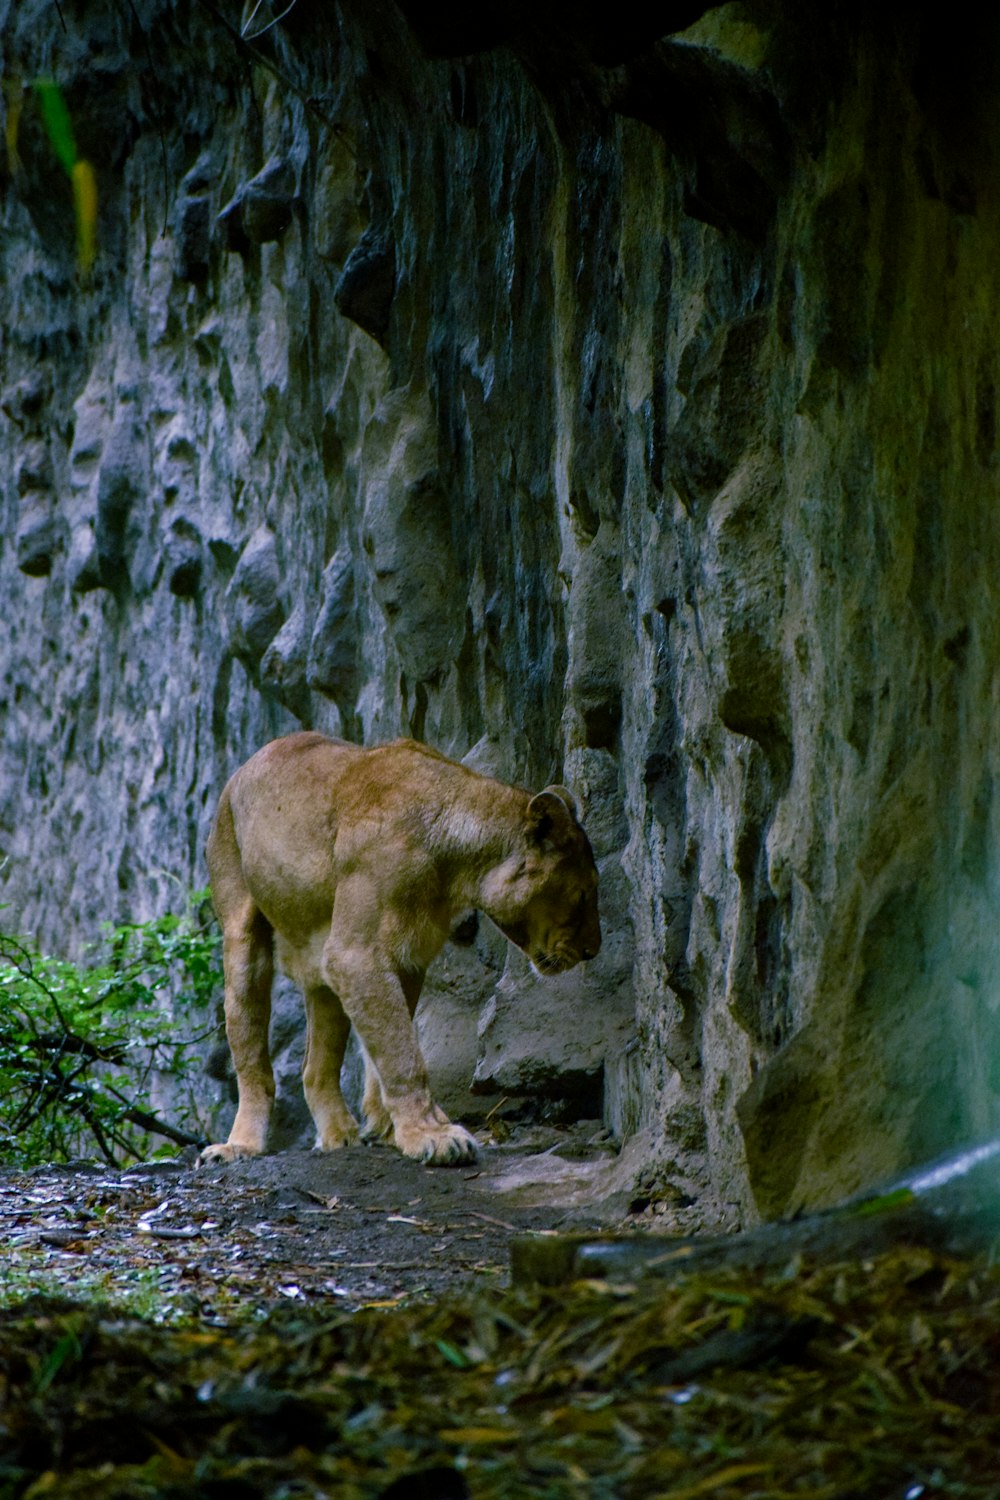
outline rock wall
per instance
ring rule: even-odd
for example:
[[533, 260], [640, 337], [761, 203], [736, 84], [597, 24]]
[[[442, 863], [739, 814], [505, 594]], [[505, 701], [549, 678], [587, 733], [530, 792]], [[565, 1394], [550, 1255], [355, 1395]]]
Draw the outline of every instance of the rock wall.
[[[600, 858], [606, 945], [598, 962], [543, 985], [493, 933], [447, 953], [427, 1006], [426, 1041], [453, 1105], [474, 1069], [477, 1090], [561, 1097], [632, 1139], [637, 1198], [665, 1203], [676, 1222], [738, 1223], [828, 1201], [960, 1137], [1000, 1125], [1000, 1019], [997, 435], [1000, 163], [996, 25], [969, 17], [943, 38], [931, 12], [839, 8], [800, 22], [793, 4], [671, 5], [658, 41], [635, 16], [499, 5], [475, 14], [418, 0], [297, 6], [267, 33], [244, 42], [229, 8], [176, 0], [62, 0], [61, 22], [38, 0], [0, 4], [10, 157], [3, 195], [2, 544], [0, 831], [7, 916], [52, 947], [78, 947], [106, 917], [148, 916], [206, 877], [201, 853], [215, 798], [229, 771], [266, 738], [305, 725], [370, 741], [409, 732], [512, 782], [573, 786]], [[76, 275], [71, 195], [24, 84], [46, 72], [57, 77], [100, 185], [100, 259], [87, 284]], [[294, 1070], [297, 1023], [281, 1009], [278, 1037]], [[283, 1090], [286, 1136], [300, 1123], [292, 1087]]]

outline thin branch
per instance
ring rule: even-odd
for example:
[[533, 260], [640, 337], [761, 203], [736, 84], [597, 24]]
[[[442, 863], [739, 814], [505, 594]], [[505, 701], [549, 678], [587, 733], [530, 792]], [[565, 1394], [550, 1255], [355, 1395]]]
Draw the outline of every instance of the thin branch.
[[67, 1031], [58, 1036], [47, 1034], [36, 1035], [31, 1044], [34, 1051], [43, 1054], [54, 1054], [58, 1060], [68, 1055], [78, 1055], [92, 1062], [104, 1062], [122, 1065], [125, 1057], [125, 1050], [122, 1044], [116, 1043], [113, 1048], [101, 1047], [72, 1031]]
[[109, 1129], [109, 1133], [114, 1143], [120, 1147], [122, 1151], [131, 1156], [138, 1162], [143, 1160], [142, 1154], [122, 1131], [116, 1128]]
[[[15, 997], [0, 1028], [0, 1056], [5, 1058], [8, 1128], [12, 1137], [31, 1135], [31, 1149], [65, 1155], [90, 1137], [107, 1163], [117, 1166], [120, 1154], [142, 1161], [144, 1151], [134, 1143], [131, 1129], [163, 1137], [180, 1146], [205, 1146], [205, 1137], [165, 1121], [130, 1097], [154, 1068], [162, 1051], [176, 1055], [176, 1046], [192, 1046], [198, 1038], [171, 1044], [156, 1035], [133, 1050], [114, 1036], [92, 1040], [69, 1023], [84, 1006], [85, 982], [70, 986], [62, 1003], [59, 997], [66, 984], [59, 971], [50, 975], [44, 960], [20, 940], [0, 932], [0, 965], [6, 963], [23, 985], [20, 1005]], [[124, 939], [113, 954], [107, 984], [93, 1001], [94, 1006], [139, 992], [154, 1005], [158, 971], [174, 965], [180, 956], [156, 951], [128, 960], [129, 939]], [[122, 1082], [127, 1093], [106, 1078], [107, 1064], [129, 1065], [130, 1077]], [[150, 983], [142, 985], [141, 975], [152, 972]], [[205, 1028], [204, 1035], [214, 1034], [215, 1025]], [[32, 1005], [42, 1014], [32, 1015]]]
[[257, 0], [253, 10], [245, 25], [241, 29], [241, 36], [245, 42], [254, 42], [264, 35], [286, 17], [294, 8], [298, 0], [291, 0], [291, 2], [281, 14], [273, 19], [259, 31], [249, 35], [249, 28], [252, 24], [263, 1]]
[[201, 1148], [207, 1143], [205, 1137], [193, 1135], [162, 1120], [157, 1116], [140, 1108], [112, 1085], [105, 1084], [107, 1091], [126, 1106], [122, 1117], [150, 1133], [159, 1134], [183, 1146], [192, 1145]]
[[284, 71], [273, 60], [254, 48], [251, 44], [217, 7], [212, 0], [198, 0], [201, 5], [229, 35], [240, 51], [248, 54], [250, 59], [268, 70], [302, 102], [307, 111], [323, 122], [340, 141], [351, 156], [356, 158], [356, 154], [344, 128], [318, 107], [315, 99], [305, 94]]
[[[44, 981], [39, 978], [35, 972], [33, 957], [28, 949], [15, 939], [3, 934], [0, 938], [0, 957], [8, 960], [21, 976], [25, 980], [32, 984], [45, 995], [52, 1005], [60, 1024], [67, 1033], [71, 1030], [55, 994]], [[11, 959], [5, 949], [5, 945], [12, 949], [17, 956]]]
[[103, 1156], [108, 1164], [113, 1167], [118, 1167], [120, 1163], [111, 1150], [92, 1105], [86, 1102], [82, 1112]]

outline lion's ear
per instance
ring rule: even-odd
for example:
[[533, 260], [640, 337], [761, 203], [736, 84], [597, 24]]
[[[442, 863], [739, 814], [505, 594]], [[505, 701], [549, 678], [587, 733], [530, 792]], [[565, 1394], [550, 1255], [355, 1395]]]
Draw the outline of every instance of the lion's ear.
[[538, 795], [542, 797], [551, 794], [559, 798], [565, 805], [575, 820], [579, 821], [579, 811], [573, 795], [565, 786], [555, 784], [547, 787]]
[[565, 787], [554, 785], [546, 788], [531, 798], [528, 807], [528, 817], [532, 832], [539, 841], [544, 840], [561, 822], [564, 826], [567, 815], [575, 822], [577, 818], [577, 809], [572, 795]]

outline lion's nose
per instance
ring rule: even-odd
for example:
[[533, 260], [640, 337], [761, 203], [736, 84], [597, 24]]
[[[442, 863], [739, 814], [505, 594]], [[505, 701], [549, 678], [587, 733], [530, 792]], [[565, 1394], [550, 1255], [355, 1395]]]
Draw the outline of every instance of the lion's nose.
[[582, 948], [582, 956], [584, 961], [590, 960], [596, 957], [602, 947], [602, 935], [599, 922], [595, 921], [588, 924], [589, 930], [586, 935]]

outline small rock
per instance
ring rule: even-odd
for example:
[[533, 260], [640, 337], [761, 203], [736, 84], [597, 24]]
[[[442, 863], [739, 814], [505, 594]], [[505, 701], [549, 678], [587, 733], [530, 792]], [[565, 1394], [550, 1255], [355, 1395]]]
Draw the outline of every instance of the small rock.
[[29, 508], [22, 516], [16, 532], [16, 555], [18, 568], [29, 576], [39, 577], [46, 576], [51, 572], [55, 556], [62, 549], [64, 528], [60, 517], [46, 507], [40, 505]]
[[335, 700], [353, 698], [357, 691], [357, 644], [354, 626], [355, 598], [353, 560], [348, 550], [340, 549], [325, 569], [323, 601], [309, 647], [307, 669], [307, 680], [310, 687]]
[[31, 426], [43, 410], [51, 394], [50, 382], [45, 376], [32, 375], [23, 379], [5, 393], [0, 408], [12, 420], [26, 426]]
[[53, 484], [53, 473], [47, 445], [44, 441], [40, 440], [27, 445], [20, 456], [17, 468], [17, 482], [19, 494], [24, 495], [30, 491], [51, 489]]
[[261, 661], [260, 678], [262, 686], [269, 689], [303, 722], [307, 721], [309, 710], [309, 698], [306, 686], [306, 662], [308, 647], [308, 632], [305, 605], [299, 603], [268, 647]]
[[466, 596], [448, 528], [447, 499], [435, 470], [408, 482], [407, 465], [400, 453], [398, 466], [385, 481], [373, 482], [369, 487], [364, 518], [363, 544], [372, 564], [374, 595], [384, 615], [402, 667], [412, 681], [425, 681], [457, 658], [464, 637]]
[[386, 231], [370, 227], [355, 246], [347, 260], [334, 292], [334, 300], [338, 310], [384, 347], [387, 337], [396, 276], [395, 253], [392, 239]]
[[79, 1231], [63, 1231], [53, 1230], [42, 1232], [39, 1236], [39, 1243], [53, 1248], [71, 1251], [79, 1251], [84, 1248]]
[[204, 154], [185, 178], [175, 209], [174, 218], [174, 230], [176, 249], [176, 273], [180, 279], [194, 283], [203, 282], [207, 276], [210, 262], [212, 230], [211, 206], [208, 194], [212, 179], [210, 159]]
[[175, 215], [176, 269], [179, 278], [192, 283], [203, 282], [208, 275], [211, 238], [211, 221], [209, 200], [204, 197], [180, 199]]
[[189, 522], [179, 519], [172, 524], [165, 551], [166, 575], [170, 591], [178, 597], [187, 598], [196, 597], [200, 587], [203, 567], [201, 539], [197, 529]]
[[284, 622], [284, 610], [278, 595], [281, 577], [274, 534], [263, 525], [254, 533], [241, 555], [227, 593], [231, 626], [230, 640], [234, 653], [249, 660], [253, 666], [259, 663]]
[[294, 171], [290, 163], [274, 157], [258, 175], [242, 186], [218, 216], [229, 249], [244, 254], [251, 244], [258, 245], [279, 240], [291, 224], [296, 200]]
[[144, 482], [135, 433], [130, 423], [124, 422], [117, 425], [109, 440], [99, 473], [97, 487], [97, 506], [94, 531], [101, 586], [112, 588], [128, 583], [126, 563], [128, 520], [133, 507], [143, 492]]
[[71, 590], [76, 593], [85, 593], [102, 587], [93, 525], [87, 522], [73, 529], [68, 570]]

